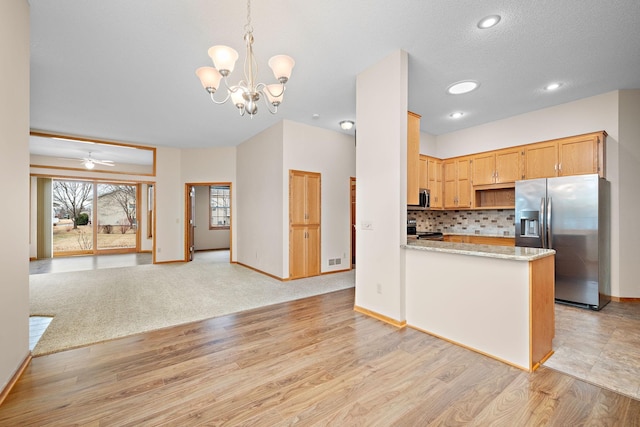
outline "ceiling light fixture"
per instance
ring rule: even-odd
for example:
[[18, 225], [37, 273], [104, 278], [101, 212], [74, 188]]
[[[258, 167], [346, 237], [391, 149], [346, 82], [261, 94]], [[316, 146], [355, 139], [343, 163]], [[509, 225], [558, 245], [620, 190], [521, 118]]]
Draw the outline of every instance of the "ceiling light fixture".
[[[202, 67], [197, 69], [196, 73], [205, 89], [210, 95], [212, 101], [217, 104], [223, 104], [230, 98], [242, 116], [246, 113], [252, 117], [257, 113], [257, 103], [262, 95], [268, 110], [274, 115], [282, 101], [285, 89], [285, 85], [289, 79], [295, 63], [293, 59], [286, 55], [275, 55], [267, 62], [279, 83], [272, 84], [256, 83], [258, 67], [252, 48], [253, 42], [253, 28], [251, 24], [251, 11], [250, 0], [247, 0], [247, 22], [244, 27], [245, 32], [244, 39], [246, 46], [246, 53], [244, 67], [244, 79], [235, 85], [228, 85], [227, 78], [233, 70], [238, 57], [238, 52], [227, 46], [216, 45], [209, 49], [208, 53], [214, 63], [214, 67]], [[227, 91], [226, 97], [220, 101], [214, 100], [214, 95], [218, 88], [222, 79]]]
[[349, 130], [353, 128], [354, 124], [354, 122], [350, 120], [344, 120], [339, 122], [340, 127], [344, 130]]
[[478, 22], [477, 26], [481, 29], [487, 29], [492, 27], [496, 25], [500, 22], [501, 18], [499, 15], [491, 15], [486, 17], [485, 17]]
[[548, 91], [553, 91], [559, 89], [562, 85], [562, 84], [558, 82], [554, 82], [554, 83], [549, 84], [543, 88]]
[[95, 167], [95, 163], [90, 159], [88, 159], [84, 161], [84, 165], [86, 169], [93, 169]]
[[455, 83], [451, 85], [447, 88], [447, 93], [456, 95], [470, 92], [474, 90], [479, 86], [478, 82], [470, 80], [465, 80], [467, 81], [462, 81]]
[[454, 112], [450, 114], [449, 117], [453, 119], [458, 119], [464, 116], [464, 113], [462, 112]]

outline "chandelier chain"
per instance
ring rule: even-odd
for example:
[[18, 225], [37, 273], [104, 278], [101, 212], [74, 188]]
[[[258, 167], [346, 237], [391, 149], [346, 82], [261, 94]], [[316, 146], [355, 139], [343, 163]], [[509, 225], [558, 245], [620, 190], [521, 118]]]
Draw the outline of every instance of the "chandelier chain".
[[250, 0], [247, 0], [247, 22], [244, 27], [245, 33], [252, 33], [253, 29], [251, 23], [251, 4]]

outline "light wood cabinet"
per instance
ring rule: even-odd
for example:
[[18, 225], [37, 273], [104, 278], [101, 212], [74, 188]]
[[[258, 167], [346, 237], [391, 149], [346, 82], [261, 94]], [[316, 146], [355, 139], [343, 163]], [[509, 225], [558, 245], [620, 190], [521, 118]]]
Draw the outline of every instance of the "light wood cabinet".
[[444, 208], [471, 208], [471, 182], [470, 177], [471, 173], [470, 168], [471, 162], [469, 156], [454, 158], [443, 161], [444, 200]]
[[407, 201], [407, 205], [419, 205], [420, 171], [420, 115], [408, 111], [407, 120]]
[[473, 186], [482, 185], [486, 185], [507, 183], [511, 183], [524, 178], [521, 157], [522, 159], [524, 151], [517, 147], [513, 148], [503, 149], [479, 154], [472, 156]]
[[503, 237], [486, 236], [476, 235], [444, 235], [443, 240], [447, 242], [463, 243], [480, 244], [488, 245], [505, 246], [515, 246], [515, 238]]
[[321, 211], [320, 207], [321, 181], [321, 175], [317, 173], [291, 170], [289, 174], [289, 226], [290, 230], [289, 249], [289, 278], [293, 279], [312, 276], [320, 274], [320, 227]]
[[430, 195], [430, 209], [440, 209], [444, 207], [443, 194], [443, 161], [432, 157], [427, 157], [428, 171], [428, 178], [427, 189], [429, 189]]
[[428, 157], [424, 155], [419, 155], [419, 189], [428, 189], [428, 181], [429, 177], [428, 170]]
[[551, 177], [577, 175], [597, 173], [601, 176], [605, 177], [605, 152], [604, 148], [606, 133], [605, 131], [537, 143], [524, 146], [525, 152], [525, 179], [547, 178]]

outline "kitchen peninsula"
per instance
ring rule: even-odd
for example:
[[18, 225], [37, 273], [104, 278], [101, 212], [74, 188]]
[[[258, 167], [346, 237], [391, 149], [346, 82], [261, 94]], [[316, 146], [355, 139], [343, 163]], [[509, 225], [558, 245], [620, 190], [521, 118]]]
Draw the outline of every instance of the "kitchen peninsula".
[[471, 244], [423, 240], [416, 240], [402, 246], [406, 259], [406, 319], [409, 326], [481, 353], [527, 371], [533, 371], [552, 354], [552, 341], [555, 332], [554, 309], [554, 251], [542, 249]]

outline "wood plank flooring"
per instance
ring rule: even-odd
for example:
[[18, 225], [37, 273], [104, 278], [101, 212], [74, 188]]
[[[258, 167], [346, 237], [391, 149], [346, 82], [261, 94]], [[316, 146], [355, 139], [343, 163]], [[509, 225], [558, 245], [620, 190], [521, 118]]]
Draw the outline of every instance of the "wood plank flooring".
[[533, 375], [409, 328], [398, 329], [353, 311], [355, 290], [351, 289], [146, 333], [34, 359], [0, 408], [0, 426], [92, 425], [119, 426], [169, 425], [174, 426], [229, 425], [276, 426], [292, 425], [381, 426], [470, 425], [483, 426], [574, 425], [640, 426], [640, 401], [598, 387], [542, 366]]

